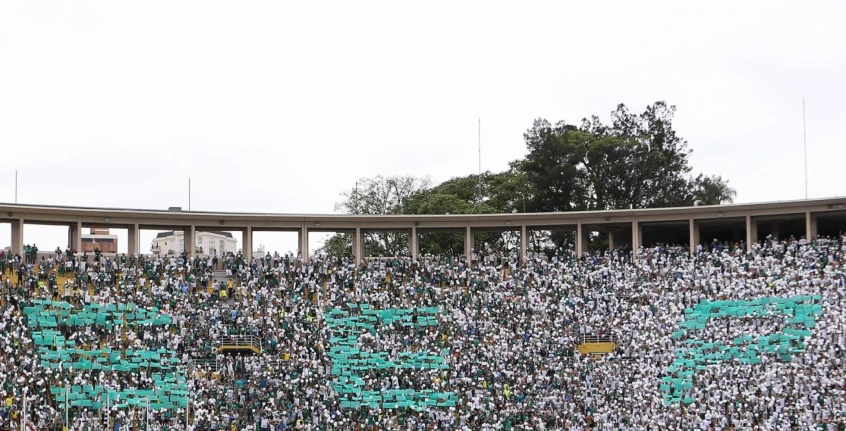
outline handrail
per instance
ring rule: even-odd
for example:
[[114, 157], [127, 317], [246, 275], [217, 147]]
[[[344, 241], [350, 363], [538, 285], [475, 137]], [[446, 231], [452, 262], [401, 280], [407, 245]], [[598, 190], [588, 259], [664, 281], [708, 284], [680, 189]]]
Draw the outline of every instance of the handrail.
[[262, 348], [262, 340], [260, 337], [252, 335], [229, 335], [227, 336], [222, 336], [218, 337], [218, 341], [220, 345], [234, 346], [239, 347], [256, 347], [261, 350]]
[[583, 334], [581, 338], [580, 344], [591, 343], [613, 343], [618, 344], [617, 338], [612, 334], [607, 335]]
[[212, 358], [206, 358], [204, 359], [191, 359], [188, 363], [189, 369], [193, 369], [200, 368], [208, 369], [214, 372], [219, 371], [222, 367], [220, 363], [216, 359]]

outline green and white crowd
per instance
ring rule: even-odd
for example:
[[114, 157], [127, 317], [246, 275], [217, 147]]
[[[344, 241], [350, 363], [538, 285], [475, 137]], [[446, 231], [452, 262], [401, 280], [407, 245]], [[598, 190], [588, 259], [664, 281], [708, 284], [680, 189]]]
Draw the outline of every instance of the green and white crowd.
[[[91, 327], [62, 328], [68, 338], [118, 350], [132, 348], [176, 350], [189, 378], [190, 405], [187, 417], [185, 409], [147, 413], [144, 408], [71, 409], [68, 429], [143, 429], [147, 422], [152, 430], [605, 430], [843, 430], [846, 425], [846, 278], [843, 261], [846, 248], [841, 238], [813, 240], [765, 240], [748, 251], [744, 244], [711, 243], [691, 256], [686, 247], [659, 246], [640, 250], [636, 259], [630, 251], [616, 250], [578, 258], [567, 250], [550, 257], [535, 253], [520, 260], [515, 254], [490, 256], [471, 263], [460, 257], [389, 258], [357, 263], [347, 258], [316, 257], [307, 265], [297, 256], [269, 256], [249, 260], [240, 255], [220, 258], [232, 277], [216, 284], [207, 260], [182, 258], [80, 256], [67, 251], [37, 264], [19, 256], [5, 257], [0, 326], [0, 429], [19, 429], [24, 415], [34, 429], [61, 430], [66, 414], [48, 387], [87, 384], [124, 388], [150, 388], [150, 370], [127, 375], [71, 369], [50, 370], [40, 367], [22, 309], [36, 299], [66, 301], [78, 308], [89, 302], [157, 307], [174, 321], [165, 327], [114, 328], [111, 332]], [[703, 300], [746, 300], [816, 294], [822, 310], [802, 350], [786, 361], [776, 355], [762, 355], [760, 363], [716, 362], [696, 371], [693, 386], [684, 388], [684, 403], [667, 402], [660, 385], [684, 340], [674, 337], [687, 310]], [[396, 323], [381, 326], [357, 339], [358, 349], [398, 357], [409, 351], [443, 356], [445, 368], [363, 368], [360, 388], [369, 391], [412, 389], [455, 394], [455, 405], [371, 406], [342, 407], [332, 355], [333, 340], [344, 336], [325, 323], [333, 309], [356, 316], [363, 305], [376, 310], [438, 308], [437, 324], [421, 327]], [[739, 334], [755, 337], [780, 331], [786, 325], [783, 318], [744, 316], [709, 323], [697, 337], [730, 343]], [[263, 341], [260, 354], [228, 355], [217, 351], [221, 336], [254, 335]], [[581, 355], [576, 348], [584, 335], [612, 336], [619, 345], [613, 353], [599, 357]], [[92, 293], [72, 285], [55, 285], [66, 275], [93, 286]]]

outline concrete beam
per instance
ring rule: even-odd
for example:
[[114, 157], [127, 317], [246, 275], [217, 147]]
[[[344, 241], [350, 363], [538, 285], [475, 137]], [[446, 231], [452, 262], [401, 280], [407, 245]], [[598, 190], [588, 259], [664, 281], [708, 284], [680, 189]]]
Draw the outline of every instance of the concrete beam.
[[413, 225], [418, 229], [444, 229], [465, 230], [469, 227], [475, 230], [498, 229], [514, 226], [525, 226], [530, 229], [561, 229], [583, 225], [599, 231], [612, 226], [661, 222], [686, 222], [691, 219], [701, 220], [744, 219], [748, 216], [761, 220], [782, 217], [807, 217], [806, 230], [812, 237], [816, 235], [815, 217], [809, 215], [846, 211], [846, 198], [827, 198], [796, 201], [669, 208], [515, 214], [417, 215], [386, 215], [382, 216], [321, 214], [279, 214], [169, 211], [161, 210], [115, 209], [33, 205], [0, 204], [0, 219], [11, 222], [25, 220], [30, 223], [64, 226], [81, 222], [84, 226], [107, 225], [125, 227], [139, 225], [141, 229], [167, 229], [192, 225], [202, 229], [213, 226], [217, 229], [243, 231], [248, 225], [255, 229], [300, 231], [303, 225], [316, 226], [320, 222], [320, 229], [350, 232], [357, 228], [368, 230], [400, 230], [407, 233]]

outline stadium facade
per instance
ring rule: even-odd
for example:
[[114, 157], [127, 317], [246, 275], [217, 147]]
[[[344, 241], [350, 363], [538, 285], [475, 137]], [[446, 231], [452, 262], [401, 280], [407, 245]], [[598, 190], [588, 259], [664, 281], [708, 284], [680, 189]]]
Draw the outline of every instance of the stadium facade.
[[426, 232], [455, 232], [465, 235], [465, 255], [471, 255], [474, 233], [492, 231], [520, 231], [521, 256], [525, 256], [528, 245], [528, 232], [534, 230], [575, 231], [576, 248], [580, 255], [587, 247], [586, 237], [592, 232], [607, 232], [610, 247], [628, 246], [634, 250], [657, 243], [688, 244], [692, 251], [698, 244], [717, 240], [746, 241], [747, 247], [771, 234], [775, 237], [815, 238], [819, 235], [837, 235], [846, 223], [846, 198], [823, 198], [806, 200], [650, 209], [638, 209], [574, 212], [450, 215], [379, 215], [289, 214], [183, 211], [179, 208], [163, 210], [98, 208], [12, 204], [0, 204], [0, 222], [11, 224], [12, 252], [22, 253], [24, 244], [23, 233], [27, 224], [68, 226], [68, 247], [81, 250], [82, 228], [120, 228], [128, 230], [128, 249], [130, 254], [140, 254], [139, 232], [143, 229], [184, 231], [186, 244], [191, 244], [199, 231], [240, 231], [243, 235], [243, 249], [252, 250], [253, 233], [260, 231], [286, 231], [298, 233], [300, 250], [308, 250], [309, 232], [345, 232], [353, 235], [353, 257], [363, 257], [362, 232], [375, 231], [406, 232], [410, 234], [409, 253], [416, 260], [419, 250], [419, 234]]

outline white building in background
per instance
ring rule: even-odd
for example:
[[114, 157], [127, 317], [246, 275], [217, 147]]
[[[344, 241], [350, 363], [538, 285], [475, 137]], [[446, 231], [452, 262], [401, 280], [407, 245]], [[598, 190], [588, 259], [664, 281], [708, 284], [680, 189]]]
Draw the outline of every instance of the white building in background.
[[[220, 255], [231, 252], [238, 253], [237, 241], [230, 232], [216, 231], [196, 231], [196, 252], [200, 255], [209, 255], [212, 251], [216, 251]], [[183, 231], [168, 231], [166, 232], [161, 232], [152, 240], [151, 252], [155, 254], [164, 255], [175, 255], [181, 253], [185, 248], [185, 237]]]

